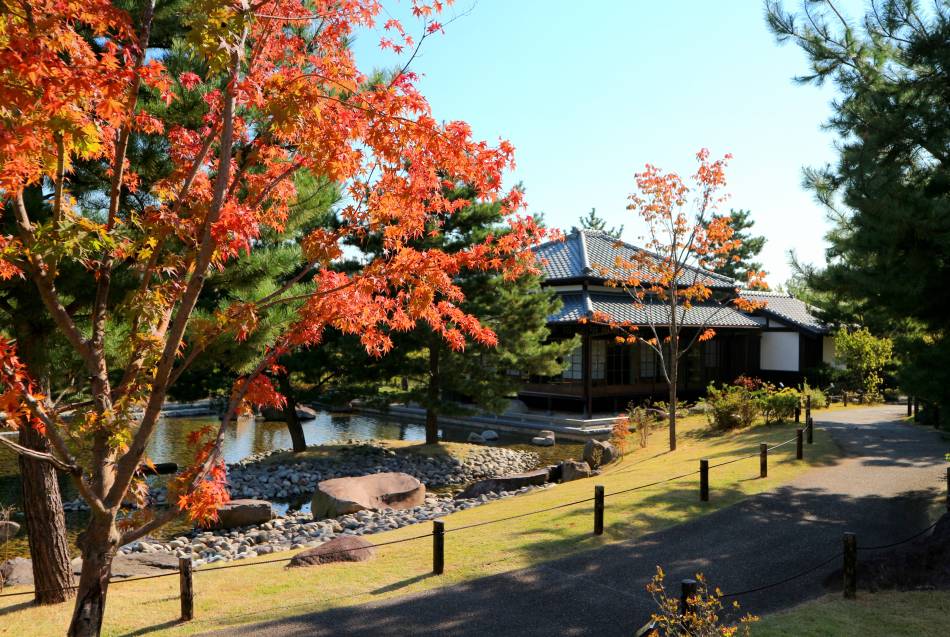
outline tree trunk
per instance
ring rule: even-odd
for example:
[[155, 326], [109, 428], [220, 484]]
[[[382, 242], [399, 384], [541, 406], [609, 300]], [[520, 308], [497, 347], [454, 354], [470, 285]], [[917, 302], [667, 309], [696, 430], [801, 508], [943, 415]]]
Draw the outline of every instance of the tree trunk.
[[[18, 461], [27, 534], [34, 578], [35, 602], [39, 604], [54, 604], [66, 601], [75, 594], [61, 493], [55, 468], [47, 462], [19, 456]], [[39, 384], [45, 394], [50, 395], [48, 344], [49, 331], [44, 325], [18, 319], [14, 324], [19, 352], [31, 375]], [[51, 451], [50, 441], [34, 429], [26, 419], [22, 417], [18, 430], [18, 441], [22, 446], [46, 453]]]
[[669, 445], [670, 451], [675, 451], [677, 442], [676, 437], [676, 422], [677, 386], [676, 375], [675, 371], [671, 375], [670, 383], [669, 400]]
[[[56, 604], [68, 600], [74, 593], [63, 506], [56, 471], [50, 463], [21, 456], [18, 457], [28, 540], [34, 578], [35, 600], [36, 604]], [[46, 453], [51, 449], [49, 441], [26, 422], [20, 422], [18, 443], [25, 447]]]
[[425, 425], [426, 433], [426, 444], [438, 444], [438, 405], [440, 397], [439, 346], [437, 342], [429, 345], [429, 366], [428, 403], [426, 413], [426, 421]]
[[306, 451], [307, 447], [304, 431], [296, 410], [297, 404], [289, 376], [285, 371], [277, 375], [280, 392], [285, 396], [286, 402], [283, 411], [288, 430], [291, 436], [293, 452], [296, 453]]
[[82, 536], [81, 542], [83, 563], [80, 577], [79, 588], [72, 619], [67, 633], [68, 637], [96, 637], [100, 635], [103, 620], [112, 562], [117, 549], [120, 537], [111, 515], [94, 515]]

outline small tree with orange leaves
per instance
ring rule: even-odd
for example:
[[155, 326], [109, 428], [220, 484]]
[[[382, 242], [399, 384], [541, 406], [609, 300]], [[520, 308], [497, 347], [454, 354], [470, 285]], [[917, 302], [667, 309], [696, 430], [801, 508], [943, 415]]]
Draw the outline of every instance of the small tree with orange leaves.
[[[608, 326], [616, 332], [618, 342], [627, 343], [643, 342], [657, 355], [664, 378], [669, 388], [669, 406], [668, 410], [670, 451], [676, 449], [677, 392], [681, 358], [697, 343], [714, 338], [715, 332], [711, 327], [717, 316], [730, 305], [751, 311], [756, 305], [736, 294], [714, 293], [709, 272], [728, 259], [738, 246], [727, 216], [717, 216], [720, 204], [728, 197], [721, 192], [725, 186], [725, 167], [730, 155], [710, 161], [709, 150], [701, 149], [696, 156], [699, 166], [689, 185], [675, 173], [665, 173], [648, 163], [644, 171], [636, 174], [637, 191], [629, 196], [628, 210], [635, 211], [647, 226], [647, 239], [644, 250], [618, 252], [612, 264], [594, 264], [604, 277], [608, 286], [621, 288], [629, 294], [643, 315], [643, 322], [619, 321], [601, 313], [594, 313], [590, 320]], [[762, 286], [762, 273], [754, 273], [747, 284]], [[715, 307], [710, 311], [696, 312], [693, 307], [699, 304]], [[649, 331], [644, 338], [638, 335], [644, 323]], [[691, 313], [702, 319], [692, 320]]]

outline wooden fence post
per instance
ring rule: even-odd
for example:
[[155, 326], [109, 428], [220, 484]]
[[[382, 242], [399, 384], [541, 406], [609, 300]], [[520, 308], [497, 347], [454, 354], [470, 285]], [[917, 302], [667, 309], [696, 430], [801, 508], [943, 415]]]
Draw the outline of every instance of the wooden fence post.
[[768, 443], [760, 443], [760, 478], [766, 478], [768, 474]]
[[795, 423], [797, 424], [801, 422], [801, 403], [799, 399], [799, 403], [796, 406], [794, 414], [795, 414]]
[[700, 497], [701, 501], [709, 501], [709, 463], [708, 459], [700, 459]]
[[947, 469], [947, 492], [946, 501], [947, 511], [950, 512], [950, 466]]
[[811, 419], [811, 394], [806, 395], [806, 401], [805, 414], [806, 422]]
[[849, 392], [843, 390], [842, 393], [843, 407], [847, 407], [849, 403]]
[[912, 415], [912, 407], [913, 399], [910, 395], [907, 398], [907, 417], [911, 417]]
[[696, 596], [698, 587], [696, 579], [685, 579], [681, 581], [681, 615], [686, 615], [686, 614], [694, 611], [693, 605], [690, 601], [690, 599]]
[[814, 427], [813, 418], [809, 417], [806, 424], [806, 440], [809, 445], [813, 443], [813, 433]]
[[604, 486], [600, 485], [595, 485], [595, 492], [594, 517], [594, 534], [599, 536], [603, 534], [604, 526], [605, 495]]
[[843, 575], [844, 597], [848, 599], [854, 599], [856, 594], [857, 545], [856, 536], [853, 532], [845, 532], [843, 538], [844, 559], [843, 566]]
[[915, 423], [919, 421], [919, 399], [916, 397], [914, 397], [913, 406], [913, 419]]
[[440, 576], [444, 571], [444, 549], [445, 527], [445, 522], [441, 520], [434, 520], [432, 533], [433, 537], [433, 573]]
[[804, 433], [803, 429], [799, 428], [796, 431], [796, 460], [803, 460], [803, 451]]
[[190, 557], [179, 558], [180, 591], [181, 621], [191, 621], [194, 617], [194, 598], [192, 562]]

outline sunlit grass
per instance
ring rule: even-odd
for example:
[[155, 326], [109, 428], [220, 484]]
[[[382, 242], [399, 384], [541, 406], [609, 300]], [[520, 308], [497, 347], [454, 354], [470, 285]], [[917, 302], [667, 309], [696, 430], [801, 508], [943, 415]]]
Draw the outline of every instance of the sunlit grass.
[[753, 636], [758, 637], [910, 637], [950, 634], [950, 591], [923, 591], [901, 592], [888, 591], [871, 594], [859, 594], [856, 600], [844, 600], [840, 594], [830, 595], [787, 611], [766, 617], [753, 626]]
[[[182, 635], [402, 595], [519, 568], [655, 531], [727, 506], [751, 494], [773, 489], [807, 468], [833, 461], [838, 452], [826, 433], [818, 430], [803, 462], [796, 461], [794, 443], [770, 453], [769, 478], [758, 479], [758, 456], [711, 470], [711, 502], [700, 503], [696, 475], [612, 497], [609, 494], [698, 469], [699, 458], [708, 458], [712, 464], [741, 455], [757, 454], [759, 442], [777, 443], [794, 437], [794, 423], [763, 426], [711, 437], [702, 418], [690, 417], [680, 421], [680, 443], [676, 453], [665, 452], [668, 432], [662, 427], [651, 435], [648, 448], [634, 450], [594, 479], [568, 483], [453, 514], [446, 518], [446, 568], [444, 576], [431, 576], [431, 543], [428, 538], [379, 548], [375, 561], [286, 571], [281, 563], [226, 570], [205, 567], [195, 575], [195, 621], [179, 625], [178, 578], [172, 577], [113, 585], [110, 589], [104, 635], [155, 634]], [[20, 598], [0, 598], [0, 635], [30, 635], [63, 634], [72, 606], [31, 607]], [[607, 493], [605, 535], [593, 537], [593, 507], [591, 502], [455, 533], [451, 529], [592, 497], [595, 484], [604, 485]], [[430, 533], [427, 523], [369, 536], [372, 541], [383, 542]], [[291, 554], [263, 556], [243, 563], [262, 562]]]

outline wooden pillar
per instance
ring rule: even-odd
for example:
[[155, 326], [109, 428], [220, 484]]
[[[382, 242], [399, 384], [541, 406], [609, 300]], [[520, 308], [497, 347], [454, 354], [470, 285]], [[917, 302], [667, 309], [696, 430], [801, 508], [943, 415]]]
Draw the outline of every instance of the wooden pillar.
[[591, 328], [590, 323], [584, 324], [584, 331], [582, 345], [582, 362], [584, 413], [586, 418], [591, 418], [593, 413], [592, 406], [592, 359]]

